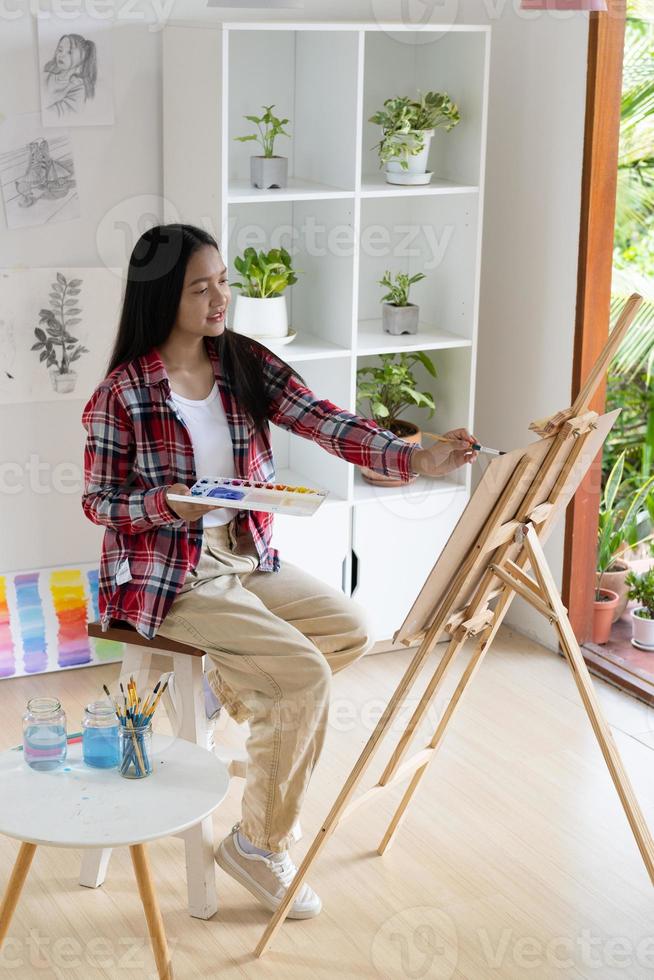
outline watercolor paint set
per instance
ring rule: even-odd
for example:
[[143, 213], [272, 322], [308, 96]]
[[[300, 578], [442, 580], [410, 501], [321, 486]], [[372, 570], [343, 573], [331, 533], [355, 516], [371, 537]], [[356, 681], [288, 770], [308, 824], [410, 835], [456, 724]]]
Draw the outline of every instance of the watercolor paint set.
[[[279, 483], [258, 482], [231, 477], [205, 478], [198, 481], [190, 488], [194, 503], [235, 508], [284, 513], [297, 516], [311, 516], [317, 509], [327, 496], [329, 492], [302, 486], [296, 486]], [[189, 496], [169, 494], [168, 500], [190, 503]]]

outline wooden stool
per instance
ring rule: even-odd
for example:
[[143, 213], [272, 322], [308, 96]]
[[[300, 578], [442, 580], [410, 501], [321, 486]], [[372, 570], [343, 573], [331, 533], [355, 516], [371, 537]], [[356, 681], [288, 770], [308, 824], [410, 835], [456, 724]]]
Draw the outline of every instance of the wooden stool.
[[[146, 674], [152, 669], [160, 672], [175, 671], [176, 713], [167, 690], [162, 697], [170, 720], [177, 714], [180, 718], [178, 736], [206, 748], [207, 728], [204, 701], [203, 681], [205, 652], [201, 649], [158, 636], [151, 640], [145, 638], [126, 622], [114, 620], [104, 633], [99, 622], [88, 623], [88, 636], [115, 641], [126, 644], [120, 675], [123, 684], [133, 675]], [[197, 825], [179, 834], [185, 841], [189, 914], [207, 920], [217, 911], [212, 817], [208, 817]], [[100, 849], [91, 849], [84, 851], [79, 883], [87, 887], [98, 887], [104, 882], [112, 848]], [[227, 767], [230, 776], [245, 776], [246, 763], [244, 758], [221, 759]], [[143, 688], [147, 685], [145, 679], [138, 687]]]

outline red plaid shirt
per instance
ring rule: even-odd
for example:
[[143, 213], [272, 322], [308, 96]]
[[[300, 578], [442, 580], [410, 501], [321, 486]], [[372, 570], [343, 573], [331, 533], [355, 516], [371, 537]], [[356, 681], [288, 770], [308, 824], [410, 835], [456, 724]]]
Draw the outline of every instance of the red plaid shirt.
[[[83, 410], [82, 422], [88, 434], [84, 452], [83, 511], [92, 522], [105, 526], [99, 574], [99, 607], [103, 632], [109, 628], [111, 619], [129, 621], [143, 637], [153, 638], [190, 570], [194, 570], [200, 558], [203, 532], [201, 519], [189, 522], [177, 516], [165, 499], [166, 489], [174, 483], [193, 484], [196, 478], [191, 437], [172, 399], [168, 376], [158, 352], [154, 350], [117, 368], [96, 389]], [[340, 458], [404, 480], [412, 474], [411, 459], [419, 444], [409, 444], [370, 420], [358, 417], [315, 395], [291, 375], [284, 384], [284, 362], [264, 348], [261, 379], [269, 394], [269, 421], [313, 441]], [[262, 482], [275, 481], [269, 426], [258, 432], [249, 423], [223, 375], [219, 355], [206, 343], [231, 433], [236, 476]], [[248, 530], [255, 543], [261, 571], [278, 571], [280, 564], [277, 549], [271, 547], [273, 516], [270, 512], [236, 511], [238, 530]]]

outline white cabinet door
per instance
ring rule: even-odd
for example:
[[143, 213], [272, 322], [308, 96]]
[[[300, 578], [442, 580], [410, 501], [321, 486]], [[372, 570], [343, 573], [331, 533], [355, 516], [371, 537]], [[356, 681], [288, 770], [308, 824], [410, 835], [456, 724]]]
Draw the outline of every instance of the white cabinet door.
[[342, 589], [343, 563], [349, 555], [350, 543], [350, 528], [349, 505], [345, 502], [326, 502], [310, 517], [303, 517], [275, 514], [272, 545], [279, 549], [280, 561], [286, 560], [300, 567], [338, 589]]
[[353, 547], [357, 581], [352, 596], [369, 611], [376, 641], [391, 640], [394, 632], [399, 628], [465, 507], [468, 496], [466, 491], [462, 489], [430, 495], [419, 502], [406, 496], [356, 503], [353, 509]]

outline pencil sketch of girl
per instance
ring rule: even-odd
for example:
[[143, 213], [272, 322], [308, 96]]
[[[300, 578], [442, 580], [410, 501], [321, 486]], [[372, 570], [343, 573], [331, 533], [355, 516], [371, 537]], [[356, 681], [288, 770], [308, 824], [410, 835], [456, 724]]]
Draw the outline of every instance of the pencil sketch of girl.
[[45, 107], [56, 112], [59, 117], [78, 112], [85, 104], [87, 100], [94, 98], [97, 78], [97, 65], [96, 44], [78, 34], [65, 34], [60, 37], [53, 56], [44, 66], [45, 81], [44, 86], [44, 94], [48, 100]]

